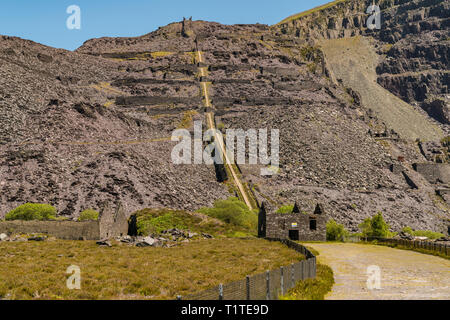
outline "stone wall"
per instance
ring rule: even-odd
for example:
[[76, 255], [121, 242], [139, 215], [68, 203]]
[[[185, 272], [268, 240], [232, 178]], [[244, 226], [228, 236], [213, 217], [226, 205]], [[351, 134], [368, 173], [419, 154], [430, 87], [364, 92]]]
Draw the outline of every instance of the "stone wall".
[[56, 238], [66, 240], [96, 240], [100, 239], [100, 230], [98, 221], [86, 221], [82, 222], [68, 221], [2, 221], [0, 224], [0, 233], [12, 234], [23, 233], [41, 233], [56, 237]]
[[173, 104], [184, 104], [193, 105], [197, 106], [201, 104], [201, 98], [185, 97], [175, 97], [153, 96], [120, 96], [122, 97], [117, 97], [115, 101], [116, 105], [121, 106], [135, 106], [150, 105]]
[[23, 221], [19, 220], [15, 221], [0, 221], [0, 233], [5, 233], [9, 235], [22, 233], [26, 234], [39, 233], [47, 234], [63, 240], [96, 240], [113, 238], [120, 236], [124, 236], [128, 234], [129, 227], [128, 220], [120, 204], [114, 211], [108, 203], [99, 215], [98, 221]]

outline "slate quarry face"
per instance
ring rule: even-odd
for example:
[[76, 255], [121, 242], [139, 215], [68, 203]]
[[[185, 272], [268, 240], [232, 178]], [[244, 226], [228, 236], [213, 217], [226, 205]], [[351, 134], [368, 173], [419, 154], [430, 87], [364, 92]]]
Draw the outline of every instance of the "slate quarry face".
[[205, 120], [195, 50], [199, 46], [206, 67], [210, 98], [215, 109], [216, 123], [233, 129], [280, 129], [280, 173], [271, 177], [260, 177], [261, 166], [241, 165], [242, 177], [252, 189], [258, 200], [268, 199], [280, 205], [297, 201], [308, 211], [318, 202], [324, 203], [328, 215], [354, 231], [363, 219], [382, 211], [390, 224], [397, 229], [407, 225], [420, 229], [442, 230], [448, 217], [447, 209], [436, 205], [432, 186], [425, 180], [423, 189], [412, 191], [403, 176], [390, 171], [390, 165], [398, 163], [397, 150], [408, 163], [426, 161], [413, 143], [394, 140], [389, 148], [368, 133], [379, 122], [372, 114], [360, 105], [351, 90], [330, 81], [321, 51], [309, 39], [280, 34], [272, 28], [262, 25], [239, 25], [229, 26], [203, 21], [194, 21], [183, 27], [182, 23], [174, 23], [141, 37], [131, 38], [105, 38], [89, 40], [75, 52], [54, 49], [16, 38], [0, 37], [0, 109], [0, 215], [25, 202], [52, 203], [61, 214], [76, 217], [83, 209], [99, 207], [105, 200], [122, 203], [127, 214], [148, 207], [165, 207], [190, 210], [212, 205], [215, 200], [230, 197], [227, 185], [217, 182], [214, 165], [172, 165], [171, 153], [175, 143], [170, 140], [173, 130], [181, 128], [192, 130], [194, 120]]

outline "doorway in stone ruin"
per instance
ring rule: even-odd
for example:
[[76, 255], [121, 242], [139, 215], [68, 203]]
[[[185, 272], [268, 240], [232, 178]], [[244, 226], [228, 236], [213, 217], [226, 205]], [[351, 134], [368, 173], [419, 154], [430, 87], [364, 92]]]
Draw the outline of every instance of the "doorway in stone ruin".
[[289, 230], [289, 239], [294, 241], [298, 241], [299, 239], [299, 230]]

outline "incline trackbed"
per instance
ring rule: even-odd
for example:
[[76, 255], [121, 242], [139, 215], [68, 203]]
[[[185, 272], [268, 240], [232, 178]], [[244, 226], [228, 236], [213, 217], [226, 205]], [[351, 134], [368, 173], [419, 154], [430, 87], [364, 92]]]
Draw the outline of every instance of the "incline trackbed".
[[[409, 300], [430, 300], [434, 299], [445, 300], [450, 299], [450, 260], [407, 250], [392, 249], [388, 247], [362, 244], [332, 243], [315, 244], [306, 244], [320, 253], [318, 261], [328, 265], [334, 270], [335, 284], [331, 292], [326, 296], [326, 300], [390, 300], [394, 299]], [[381, 288], [377, 290], [369, 290], [366, 283], [368, 279], [367, 270], [368, 266], [378, 266], [381, 270]]]

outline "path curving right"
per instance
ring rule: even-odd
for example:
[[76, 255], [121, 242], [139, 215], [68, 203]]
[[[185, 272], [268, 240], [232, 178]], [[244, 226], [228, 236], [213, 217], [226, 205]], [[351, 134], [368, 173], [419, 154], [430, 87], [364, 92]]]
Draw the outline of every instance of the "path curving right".
[[[335, 243], [307, 243], [306, 247], [311, 247], [319, 252], [318, 261], [328, 265], [334, 270], [335, 284], [332, 290], [324, 299], [331, 300], [432, 300], [436, 299], [443, 300], [450, 300], [450, 261], [439, 257], [406, 250], [395, 249], [384, 246], [361, 244]], [[369, 290], [367, 285], [368, 277], [367, 271], [370, 266], [379, 266], [381, 273], [381, 288]]]

